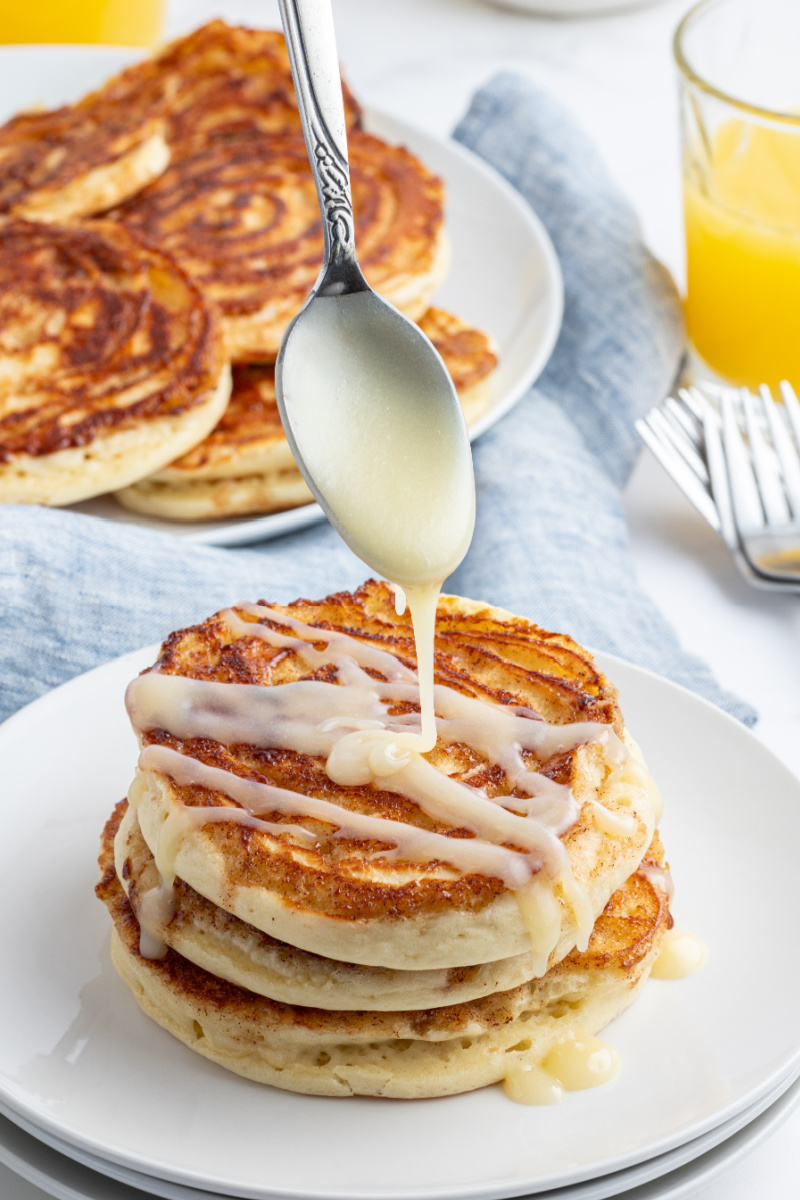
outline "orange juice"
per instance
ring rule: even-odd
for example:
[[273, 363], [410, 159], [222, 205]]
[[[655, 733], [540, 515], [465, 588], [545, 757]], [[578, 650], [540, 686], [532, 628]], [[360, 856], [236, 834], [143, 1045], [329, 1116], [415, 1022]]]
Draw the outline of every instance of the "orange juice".
[[732, 382], [753, 387], [764, 381], [774, 387], [784, 377], [800, 387], [800, 124], [784, 128], [731, 119], [720, 126], [712, 140], [703, 183], [687, 177], [684, 188], [688, 275], [686, 313], [689, 335], [698, 353], [713, 370]]
[[0, 43], [100, 43], [151, 47], [159, 41], [163, 24], [164, 0], [27, 0], [0, 0]]

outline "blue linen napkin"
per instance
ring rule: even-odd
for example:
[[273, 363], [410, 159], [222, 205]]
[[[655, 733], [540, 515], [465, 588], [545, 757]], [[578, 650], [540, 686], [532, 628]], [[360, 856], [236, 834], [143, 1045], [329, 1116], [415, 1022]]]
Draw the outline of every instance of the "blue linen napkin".
[[[672, 629], [638, 585], [629, 550], [621, 494], [639, 450], [633, 420], [670, 390], [684, 352], [680, 302], [669, 274], [646, 250], [635, 217], [582, 132], [554, 99], [519, 77], [504, 73], [480, 90], [454, 136], [497, 168], [535, 208], [553, 239], [565, 275], [565, 323], [549, 366], [520, 404], [473, 447], [479, 512], [472, 547], [445, 589], [502, 606], [594, 648], [610, 651], [686, 685], [751, 725], [757, 719], [753, 708], [720, 688], [703, 662], [682, 650]], [[242, 551], [190, 545], [164, 534], [53, 509], [6, 505], [0, 515], [0, 719], [73, 675], [204, 618], [225, 603], [262, 598], [280, 603], [358, 586], [368, 572], [327, 523]]]

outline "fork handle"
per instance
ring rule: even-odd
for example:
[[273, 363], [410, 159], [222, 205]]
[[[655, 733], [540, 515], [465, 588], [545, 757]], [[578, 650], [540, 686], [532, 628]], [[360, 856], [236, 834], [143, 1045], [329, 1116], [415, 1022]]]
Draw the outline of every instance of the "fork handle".
[[349, 170], [345, 114], [330, 0], [280, 0], [280, 9], [307, 150], [316, 186], [324, 232], [325, 248], [322, 272], [314, 291], [319, 295], [335, 295], [368, 288], [357, 262]]

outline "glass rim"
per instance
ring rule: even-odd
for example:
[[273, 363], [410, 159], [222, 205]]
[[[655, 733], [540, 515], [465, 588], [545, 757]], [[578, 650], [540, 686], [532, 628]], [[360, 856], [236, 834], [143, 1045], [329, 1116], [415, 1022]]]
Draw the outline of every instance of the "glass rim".
[[685, 79], [705, 93], [725, 102], [729, 105], [753, 116], [800, 128], [800, 114], [785, 112], [760, 106], [739, 98], [723, 90], [704, 78], [690, 63], [683, 45], [683, 39], [688, 28], [698, 14], [715, 4], [724, 3], [726, 0], [699, 0], [684, 16], [680, 22], [673, 37], [672, 48], [675, 61]]

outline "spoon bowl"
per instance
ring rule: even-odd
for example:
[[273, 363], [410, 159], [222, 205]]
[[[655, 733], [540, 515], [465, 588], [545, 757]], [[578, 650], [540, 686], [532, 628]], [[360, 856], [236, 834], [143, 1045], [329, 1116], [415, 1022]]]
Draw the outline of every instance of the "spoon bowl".
[[474, 480], [467, 427], [453, 382], [438, 352], [420, 328], [369, 287], [356, 256], [343, 101], [329, 0], [281, 0], [281, 12], [309, 157], [316, 184], [325, 238], [324, 262], [315, 289], [284, 335], [276, 366], [276, 395], [284, 429], [299, 469], [327, 516], [346, 542], [375, 571], [401, 585], [439, 584], [461, 562], [471, 540], [475, 511]]

